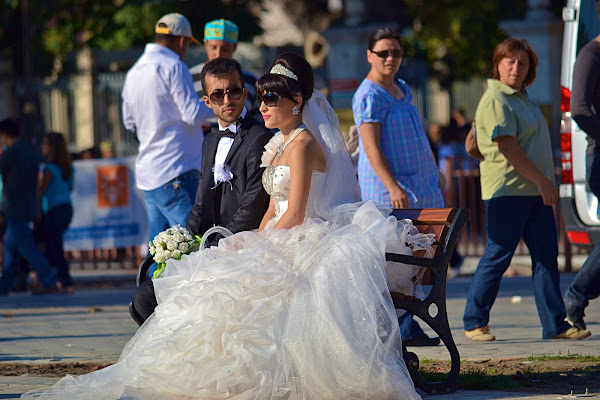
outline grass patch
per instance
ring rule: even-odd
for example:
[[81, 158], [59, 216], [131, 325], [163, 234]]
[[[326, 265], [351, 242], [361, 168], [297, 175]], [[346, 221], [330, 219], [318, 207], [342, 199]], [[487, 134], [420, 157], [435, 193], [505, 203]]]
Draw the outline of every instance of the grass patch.
[[[459, 377], [459, 388], [465, 390], [512, 390], [522, 388], [523, 386], [520, 382], [514, 379], [513, 376], [500, 374], [496, 371], [490, 371], [484, 372], [473, 370], [468, 370], [464, 371], [461, 371]], [[426, 381], [433, 382], [439, 382], [445, 380], [448, 374], [431, 372], [421, 372], [421, 374]]]
[[600, 362], [600, 356], [584, 355], [532, 355], [528, 357], [527, 356], [526, 361], [542, 361], [563, 360], [572, 360], [578, 362]]
[[[532, 355], [528, 358], [512, 359], [461, 360], [461, 369], [459, 373], [459, 388], [467, 390], [519, 390], [535, 392], [542, 390], [548, 393], [563, 393], [565, 387], [584, 392], [586, 388], [595, 388], [600, 387], [600, 356], [580, 355], [548, 356], [538, 356]], [[422, 359], [420, 363], [419, 372], [427, 382], [442, 382], [446, 380], [450, 371], [450, 361], [444, 360]]]

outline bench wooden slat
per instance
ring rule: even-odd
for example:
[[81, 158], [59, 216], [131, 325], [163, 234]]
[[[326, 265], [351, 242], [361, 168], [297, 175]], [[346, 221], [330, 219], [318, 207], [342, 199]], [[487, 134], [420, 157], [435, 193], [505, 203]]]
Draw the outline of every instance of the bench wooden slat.
[[[389, 293], [396, 307], [411, 312], [430, 326], [438, 335], [445, 345], [451, 356], [451, 369], [444, 382], [428, 382], [419, 374], [419, 358], [415, 353], [408, 351], [403, 343], [403, 357], [415, 386], [429, 393], [451, 393], [458, 390], [458, 379], [460, 368], [460, 357], [449, 326], [446, 305], [446, 276], [450, 255], [456, 244], [457, 238], [469, 218], [469, 211], [465, 209], [395, 209], [392, 214], [398, 219], [410, 219], [419, 232], [435, 234], [435, 240], [432, 246], [435, 253], [433, 259], [425, 259], [425, 251], [417, 250], [410, 257], [392, 253], [386, 254], [386, 259], [424, 267], [421, 285], [431, 285], [431, 289], [424, 299], [393, 292]], [[431, 315], [429, 309], [432, 304], [436, 304], [438, 311], [436, 315]]]
[[411, 219], [414, 225], [449, 225], [457, 211], [456, 209], [446, 208], [429, 208], [425, 209], [393, 209], [392, 215], [399, 219]]
[[444, 225], [416, 225], [417, 230], [421, 233], [431, 234], [431, 233], [435, 234], [435, 238], [439, 240], [442, 236], [443, 238], [444, 231], [448, 227]]

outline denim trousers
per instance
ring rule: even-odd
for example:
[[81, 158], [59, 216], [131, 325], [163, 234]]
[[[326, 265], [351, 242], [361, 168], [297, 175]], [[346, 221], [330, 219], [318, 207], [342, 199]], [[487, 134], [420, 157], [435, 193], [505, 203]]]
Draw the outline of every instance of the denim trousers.
[[73, 208], [71, 204], [67, 203], [51, 208], [43, 217], [39, 227], [40, 232], [42, 236], [41, 239], [46, 245], [46, 256], [49, 262], [56, 267], [58, 281], [65, 287], [72, 286], [73, 282], [69, 270], [69, 265], [65, 257], [63, 237], [73, 216]]
[[148, 191], [144, 191], [145, 199], [149, 220], [149, 241], [153, 240], [156, 235], [168, 228], [177, 224], [185, 227], [189, 213], [194, 203], [199, 181], [199, 170], [192, 170], [184, 173], [158, 188]]
[[[156, 235], [168, 228], [178, 224], [185, 228], [190, 211], [195, 202], [196, 191], [198, 187], [200, 174], [198, 170], [191, 170], [182, 174], [156, 189], [148, 191], [144, 191], [145, 199], [149, 220], [149, 240], [152, 241]], [[148, 270], [148, 276], [150, 277], [158, 267], [155, 262]]]
[[405, 312], [398, 320], [400, 328], [400, 332], [402, 340], [407, 340], [419, 337], [425, 335], [425, 333], [418, 323], [414, 319], [413, 314], [409, 312]]
[[465, 331], [488, 325], [491, 308], [497, 296], [502, 276], [509, 266], [517, 246], [522, 237], [531, 254], [533, 291], [538, 313], [542, 327], [542, 337], [546, 339], [554, 337], [570, 328], [569, 324], [563, 320], [566, 316], [565, 309], [559, 286], [559, 273], [557, 263], [558, 250], [556, 226], [552, 207], [544, 206], [541, 196], [504, 196], [485, 201], [487, 241], [484, 255], [480, 260], [470, 286], [463, 319]]
[[33, 233], [28, 219], [24, 218], [18, 218], [7, 216], [7, 226], [5, 238], [5, 251], [2, 274], [0, 277], [0, 294], [7, 294], [9, 291], [15, 278], [19, 262], [19, 256], [20, 254], [31, 266], [36, 272], [43, 288], [52, 288], [56, 286], [57, 280], [56, 270], [46, 259], [39, 250], [35, 243]]
[[[595, 246], [565, 293], [565, 300], [579, 309], [583, 309], [587, 306], [589, 301], [600, 296], [600, 241]], [[587, 178], [590, 189], [600, 200], [600, 153], [594, 153], [592, 157], [591, 166], [587, 171]]]

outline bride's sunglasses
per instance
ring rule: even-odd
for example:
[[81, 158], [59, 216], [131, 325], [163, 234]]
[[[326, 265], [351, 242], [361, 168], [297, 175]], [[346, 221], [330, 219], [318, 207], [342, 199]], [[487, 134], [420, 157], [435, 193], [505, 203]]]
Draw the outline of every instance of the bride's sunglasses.
[[402, 54], [402, 50], [394, 49], [392, 50], [388, 50], [376, 51], [370, 50], [371, 52], [375, 54], [379, 57], [384, 59], [389, 57], [390, 53], [393, 58], [401, 58]]
[[268, 92], [263, 95], [257, 95], [257, 99], [259, 100], [259, 104], [263, 102], [266, 106], [271, 107], [276, 107], [278, 104], [282, 96], [279, 95], [275, 92]]
[[229, 96], [230, 100], [238, 100], [242, 98], [243, 94], [243, 88], [236, 86], [228, 88], [224, 91], [219, 89], [214, 91], [208, 96], [211, 101], [218, 104], [223, 101], [226, 94]]

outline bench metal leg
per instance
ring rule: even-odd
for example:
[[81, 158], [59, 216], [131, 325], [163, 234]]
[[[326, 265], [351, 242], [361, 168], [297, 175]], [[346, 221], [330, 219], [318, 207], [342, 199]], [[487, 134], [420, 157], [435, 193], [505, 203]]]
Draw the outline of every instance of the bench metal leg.
[[[419, 367], [419, 358], [414, 352], [408, 352], [403, 343], [403, 357], [415, 386], [429, 394], [454, 393], [459, 389], [458, 380], [460, 369], [460, 356], [450, 330], [447, 314], [446, 301], [446, 279], [447, 269], [443, 268], [433, 269], [434, 283], [429, 294], [424, 300], [418, 301], [409, 300], [398, 297], [393, 297], [395, 307], [409, 311], [429, 325], [438, 335], [448, 350], [451, 358], [451, 369], [445, 381], [441, 382], [429, 382], [425, 381], [418, 371]], [[432, 304], [437, 305], [437, 313], [434, 317], [430, 315], [429, 310]]]

